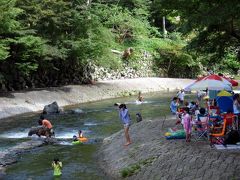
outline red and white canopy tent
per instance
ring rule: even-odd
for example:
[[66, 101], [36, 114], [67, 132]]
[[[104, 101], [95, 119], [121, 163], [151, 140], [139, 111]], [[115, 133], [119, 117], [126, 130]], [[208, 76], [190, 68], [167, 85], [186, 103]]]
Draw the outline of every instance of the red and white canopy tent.
[[207, 90], [205, 89], [212, 90], [225, 90], [223, 89], [230, 91], [228, 90], [232, 90], [232, 84], [226, 79], [221, 76], [220, 76], [213, 74], [211, 75], [205, 76], [197, 79], [196, 81], [184, 88], [185, 91], [198, 90]]
[[231, 86], [238, 86], [238, 82], [237, 81], [232, 79], [225, 76], [220, 76], [222, 77], [228, 81], [233, 85]]

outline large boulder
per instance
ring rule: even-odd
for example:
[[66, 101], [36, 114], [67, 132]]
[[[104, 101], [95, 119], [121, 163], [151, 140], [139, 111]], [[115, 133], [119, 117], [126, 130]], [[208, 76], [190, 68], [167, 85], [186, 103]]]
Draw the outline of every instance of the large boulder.
[[29, 136], [31, 136], [35, 134], [40, 137], [41, 136], [51, 137], [52, 133], [51, 135], [50, 131], [45, 128], [41, 126], [37, 126], [39, 127], [33, 127], [29, 130], [28, 135]]
[[58, 105], [56, 101], [48, 105], [44, 106], [43, 113], [44, 114], [49, 114], [60, 113], [61, 110]]

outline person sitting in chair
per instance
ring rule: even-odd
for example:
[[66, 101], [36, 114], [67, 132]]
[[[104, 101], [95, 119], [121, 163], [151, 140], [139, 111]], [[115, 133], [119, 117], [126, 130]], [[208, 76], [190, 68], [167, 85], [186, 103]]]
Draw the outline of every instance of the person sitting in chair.
[[[201, 125], [202, 122], [205, 123], [207, 119], [209, 117], [207, 117], [205, 108], [200, 108], [199, 113], [198, 115], [197, 113], [197, 122], [196, 123], [198, 128], [202, 128], [202, 123]], [[203, 122], [204, 120], [205, 122]]]
[[177, 113], [177, 109], [179, 105], [178, 100], [178, 98], [176, 97], [174, 97], [171, 102], [170, 105], [170, 110], [172, 114], [176, 114]]

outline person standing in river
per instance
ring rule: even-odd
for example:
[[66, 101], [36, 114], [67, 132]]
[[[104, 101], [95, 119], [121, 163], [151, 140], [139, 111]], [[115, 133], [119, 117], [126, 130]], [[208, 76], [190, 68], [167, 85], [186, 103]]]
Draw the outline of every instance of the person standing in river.
[[131, 144], [132, 143], [130, 139], [129, 132], [130, 122], [131, 124], [130, 116], [127, 108], [125, 104], [120, 104], [119, 107], [119, 116], [122, 122], [124, 127], [124, 131], [126, 140], [126, 143], [123, 145], [127, 146]]
[[62, 171], [61, 173], [62, 169], [62, 162], [60, 162], [58, 158], [54, 158], [53, 162], [52, 163], [53, 171], [53, 175], [54, 177], [58, 177], [62, 175]]
[[137, 100], [140, 102], [143, 102], [143, 97], [141, 93], [141, 91], [139, 91]]

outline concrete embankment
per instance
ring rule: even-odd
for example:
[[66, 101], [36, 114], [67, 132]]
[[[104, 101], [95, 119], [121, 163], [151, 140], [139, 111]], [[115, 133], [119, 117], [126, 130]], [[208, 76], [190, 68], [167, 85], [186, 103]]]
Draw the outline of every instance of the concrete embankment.
[[157, 78], [138, 78], [136, 79], [128, 79], [116, 80], [100, 81], [93, 85], [72, 85], [61, 87], [42, 89], [35, 90], [31, 91], [18, 92], [2, 94], [0, 96], [0, 119], [9, 117], [14, 116], [18, 114], [31, 112], [38, 111], [42, 110], [44, 106], [51, 103], [55, 101], [57, 102], [59, 106], [64, 106], [87, 102], [94, 101], [111, 98], [124, 96], [136, 94], [138, 91], [142, 91], [143, 93], [167, 90], [171, 91], [176, 90], [181, 88], [194, 81], [190, 79]]
[[186, 143], [185, 140], [166, 140], [164, 134], [169, 127], [175, 127], [175, 120], [167, 117], [167, 120], [162, 119], [154, 120], [147, 120], [133, 124], [130, 128], [130, 135], [133, 142], [130, 146], [124, 147], [125, 140], [123, 130], [105, 139], [98, 153], [100, 165], [105, 173], [113, 179], [120, 179], [125, 177], [126, 179], [143, 180], [150, 179], [148, 180], [172, 179], [170, 180], [179, 179], [189, 180], [198, 179], [208, 180], [210, 179], [214, 180], [219, 179], [240, 179], [240, 152], [236, 150], [224, 150], [220, 151], [210, 147], [209, 143], [205, 141], [194, 142]]

